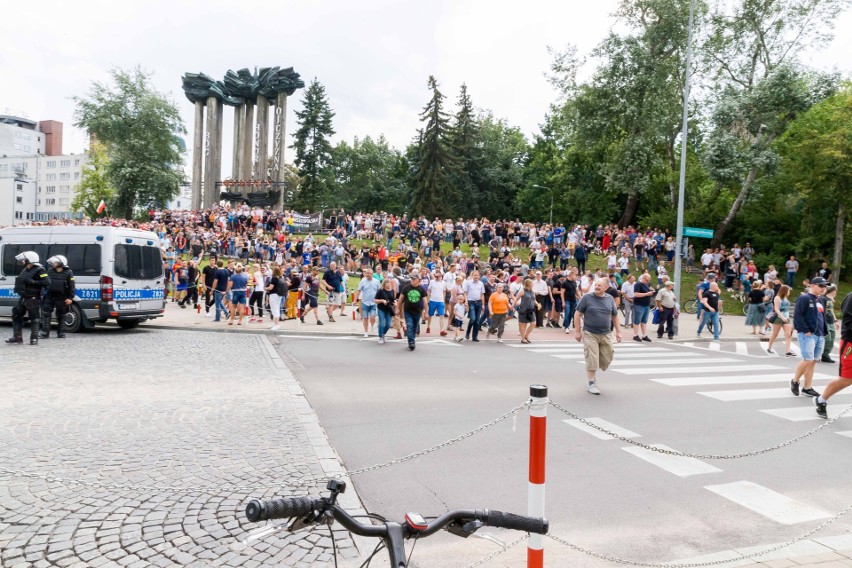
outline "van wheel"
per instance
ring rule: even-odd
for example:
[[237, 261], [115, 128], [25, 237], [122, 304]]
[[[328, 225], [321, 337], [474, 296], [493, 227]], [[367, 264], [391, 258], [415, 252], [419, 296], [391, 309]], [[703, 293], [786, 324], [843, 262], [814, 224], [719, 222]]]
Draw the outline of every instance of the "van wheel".
[[68, 333], [76, 333], [82, 330], [83, 326], [81, 310], [76, 304], [72, 304], [69, 308], [69, 310], [65, 316], [65, 331]]
[[118, 320], [117, 322], [120, 328], [125, 329], [134, 329], [140, 324], [140, 320], [136, 319], [130, 320]]

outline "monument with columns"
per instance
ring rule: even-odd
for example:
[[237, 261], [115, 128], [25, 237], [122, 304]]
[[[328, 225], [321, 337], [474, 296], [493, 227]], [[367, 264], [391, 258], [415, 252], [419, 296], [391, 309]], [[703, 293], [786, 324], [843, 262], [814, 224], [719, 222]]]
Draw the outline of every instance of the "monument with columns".
[[[195, 106], [192, 175], [192, 207], [197, 210], [208, 207], [222, 199], [233, 201], [246, 201], [253, 205], [271, 205], [283, 210], [285, 168], [284, 157], [287, 97], [305, 85], [293, 68], [271, 67], [256, 69], [253, 73], [247, 69], [228, 70], [223, 81], [217, 81], [202, 73], [187, 73], [182, 77], [183, 89], [187, 97]], [[222, 181], [222, 129], [225, 105], [234, 109], [234, 123], [231, 177]], [[270, 157], [270, 136], [272, 141]]]

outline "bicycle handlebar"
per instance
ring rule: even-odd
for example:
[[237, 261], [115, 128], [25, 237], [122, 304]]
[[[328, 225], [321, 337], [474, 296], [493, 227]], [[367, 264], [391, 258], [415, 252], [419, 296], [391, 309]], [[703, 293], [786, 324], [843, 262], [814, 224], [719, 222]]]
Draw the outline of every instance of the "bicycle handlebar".
[[[314, 499], [307, 497], [285, 497], [266, 501], [252, 500], [246, 508], [246, 517], [251, 522], [296, 517], [305, 517], [316, 511], [327, 509], [331, 511], [333, 517], [352, 533], [362, 536], [385, 537], [388, 533], [386, 526], [360, 523], [337, 505], [331, 505], [323, 498]], [[540, 534], [546, 534], [549, 528], [549, 522], [544, 518], [528, 517], [495, 510], [475, 510], [467, 509], [450, 511], [429, 522], [426, 529], [415, 532], [422, 537], [428, 536], [444, 528], [451, 523], [457, 521], [479, 521], [487, 526]]]

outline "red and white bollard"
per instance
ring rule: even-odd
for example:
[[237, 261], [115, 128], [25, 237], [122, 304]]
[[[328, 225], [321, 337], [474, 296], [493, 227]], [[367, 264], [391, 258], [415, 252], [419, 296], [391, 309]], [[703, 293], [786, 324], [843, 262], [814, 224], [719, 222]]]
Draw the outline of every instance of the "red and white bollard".
[[[545, 481], [546, 435], [546, 416], [548, 387], [544, 385], [530, 385], [530, 392], [531, 399], [530, 410], [529, 482], [528, 487], [528, 516], [535, 517], [545, 517]], [[539, 534], [530, 534], [528, 543], [527, 560], [527, 568], [543, 568], [544, 550], [544, 536]]]

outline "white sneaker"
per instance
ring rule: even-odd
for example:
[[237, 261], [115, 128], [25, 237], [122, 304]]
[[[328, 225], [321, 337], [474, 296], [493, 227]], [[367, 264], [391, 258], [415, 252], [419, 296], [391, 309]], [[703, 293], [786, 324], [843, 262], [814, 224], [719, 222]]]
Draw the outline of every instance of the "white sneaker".
[[497, 341], [497, 343], [503, 343], [503, 342], [502, 338], [498, 338]]
[[384, 344], [385, 342], [384, 338], [379, 338], [378, 341], [379, 344]]
[[594, 383], [587, 385], [587, 391], [591, 394], [595, 395], [599, 395], [601, 394], [595, 383]]
[[365, 332], [363, 336], [364, 338], [368, 338], [369, 337], [369, 333], [367, 333]]
[[206, 318], [210, 318], [214, 315], [210, 312], [206, 312], [205, 315]]
[[571, 331], [567, 328], [565, 328], [564, 331], [565, 334], [569, 334], [570, 332]]
[[273, 331], [281, 330], [279, 329], [281, 328], [277, 325], [274, 325], [269, 328], [269, 329]]

